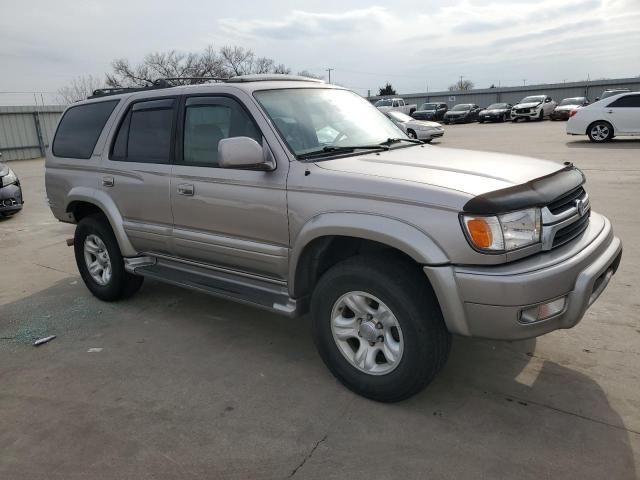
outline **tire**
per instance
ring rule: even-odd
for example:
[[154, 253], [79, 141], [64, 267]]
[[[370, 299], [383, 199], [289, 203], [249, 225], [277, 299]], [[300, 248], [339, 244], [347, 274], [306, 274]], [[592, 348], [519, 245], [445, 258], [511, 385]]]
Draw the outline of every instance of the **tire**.
[[480, 124], [484, 123], [484, 120], [482, 119], [478, 119], [478, 123]]
[[539, 121], [543, 121], [544, 119], [544, 111], [542, 108], [538, 116], [537, 120]]
[[427, 140], [423, 140], [423, 143], [432, 143], [433, 139], [425, 139]]
[[603, 143], [611, 140], [614, 136], [614, 131], [613, 127], [609, 122], [603, 121], [596, 121], [591, 124], [587, 129], [586, 133], [590, 140], [595, 143]]
[[[381, 402], [397, 402], [412, 396], [427, 386], [446, 362], [450, 349], [451, 337], [446, 327], [436, 298], [426, 279], [418, 267], [403, 259], [392, 257], [383, 258], [366, 255], [353, 257], [334, 266], [322, 276], [313, 293], [311, 302], [313, 338], [320, 356], [332, 374], [348, 388], [359, 395]], [[373, 312], [373, 318], [359, 323], [356, 317], [360, 314], [346, 306], [351, 295], [360, 300], [350, 303], [362, 306], [363, 300], [367, 310]], [[388, 325], [380, 330], [378, 325], [374, 326], [377, 314], [385, 308], [392, 313], [384, 321], [389, 324], [395, 321], [398, 326], [394, 333], [393, 327]], [[399, 360], [390, 362], [384, 353], [393, 349], [399, 350]], [[361, 351], [376, 352], [361, 359], [360, 367], [355, 366], [356, 354]], [[349, 340], [341, 341], [334, 337], [335, 330], [347, 332]], [[383, 332], [374, 343], [363, 339], [379, 333]], [[336, 319], [342, 324], [353, 320], [347, 328], [336, 326]], [[371, 357], [373, 362], [366, 364]], [[343, 300], [345, 306], [340, 310]]]
[[[84, 217], [76, 227], [74, 239], [74, 250], [77, 266], [84, 283], [94, 296], [104, 301], [113, 301], [131, 297], [139, 290], [144, 280], [141, 276], [133, 275], [127, 272], [124, 267], [124, 262], [115, 236], [106, 218], [101, 213]], [[89, 269], [89, 263], [97, 265], [98, 272], [91, 273]]]
[[506, 114], [503, 114], [500, 121], [502, 122], [500, 123], [505, 123], [507, 121]]
[[413, 139], [417, 139], [417, 134], [412, 130], [408, 130], [407, 133], [408, 137]]

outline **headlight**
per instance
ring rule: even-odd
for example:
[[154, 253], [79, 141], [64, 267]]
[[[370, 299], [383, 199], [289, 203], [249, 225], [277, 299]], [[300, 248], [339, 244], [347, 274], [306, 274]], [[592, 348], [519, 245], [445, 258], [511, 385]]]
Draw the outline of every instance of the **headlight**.
[[461, 219], [466, 236], [470, 244], [478, 250], [496, 253], [510, 251], [540, 242], [541, 234], [541, 212], [539, 208], [533, 208], [495, 216], [482, 216], [462, 215]]
[[0, 177], [0, 186], [5, 187], [9, 185], [15, 184], [18, 182], [17, 177], [14, 172], [10, 169], [9, 170], [8, 174], [2, 177]]
[[417, 129], [421, 131], [425, 131], [435, 129], [434, 127], [428, 126], [421, 126], [423, 125], [417, 127]]

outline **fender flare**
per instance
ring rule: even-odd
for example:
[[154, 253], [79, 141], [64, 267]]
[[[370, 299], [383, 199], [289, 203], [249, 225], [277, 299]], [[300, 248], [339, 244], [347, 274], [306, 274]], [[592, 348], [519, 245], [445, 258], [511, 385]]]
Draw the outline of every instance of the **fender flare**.
[[295, 239], [290, 255], [288, 282], [289, 295], [294, 296], [297, 269], [305, 248], [314, 240], [322, 237], [333, 236], [352, 237], [375, 241], [401, 251], [410, 257], [420, 265], [440, 265], [450, 263], [442, 248], [425, 232], [412, 225], [397, 219], [369, 213], [341, 212], [333, 212], [318, 215], [305, 223], [300, 230]]
[[127, 236], [123, 226], [123, 220], [117, 207], [111, 198], [104, 192], [86, 187], [73, 187], [67, 196], [65, 209], [68, 213], [70, 205], [74, 202], [85, 202], [96, 206], [102, 211], [108, 220], [119, 246], [121, 253], [123, 257], [129, 257], [138, 255]]

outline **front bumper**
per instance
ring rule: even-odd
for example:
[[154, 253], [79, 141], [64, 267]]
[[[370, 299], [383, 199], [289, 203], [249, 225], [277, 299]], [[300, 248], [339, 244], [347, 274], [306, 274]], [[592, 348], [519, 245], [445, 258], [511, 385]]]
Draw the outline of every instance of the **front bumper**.
[[514, 119], [518, 118], [522, 118], [537, 119], [540, 114], [540, 109], [531, 108], [529, 109], [524, 109], [526, 110], [530, 110], [527, 112], [519, 113], [515, 110], [511, 110], [511, 118]]
[[568, 120], [570, 117], [570, 111], [563, 110], [561, 111], [555, 111], [550, 114], [550, 118], [554, 120]]
[[[614, 235], [610, 222], [602, 216], [592, 212], [589, 228], [579, 237], [565, 246], [515, 262], [494, 267], [426, 266], [424, 270], [436, 293], [450, 332], [468, 336], [507, 340], [524, 339], [539, 336], [557, 329], [570, 328], [577, 324], [606, 287], [610, 279], [617, 269], [622, 256], [622, 241]], [[547, 319], [529, 323], [521, 321], [522, 311], [565, 297], [565, 307], [557, 314]]]
[[465, 115], [466, 116], [459, 116], [449, 117], [445, 116], [444, 118], [444, 122], [453, 123], [463, 123], [468, 122], [470, 121], [469, 117]]
[[24, 202], [20, 185], [14, 185], [10, 185], [0, 188], [0, 214], [11, 214], [21, 210]]
[[432, 130], [418, 130], [417, 132], [417, 136], [419, 140], [430, 140], [436, 138], [442, 137], [444, 135], [444, 131], [442, 130], [430, 129]]

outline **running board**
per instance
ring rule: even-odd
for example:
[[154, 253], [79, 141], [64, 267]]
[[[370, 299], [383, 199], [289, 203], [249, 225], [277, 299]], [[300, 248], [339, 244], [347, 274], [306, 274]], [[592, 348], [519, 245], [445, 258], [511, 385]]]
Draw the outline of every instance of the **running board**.
[[139, 265], [129, 264], [127, 270], [133, 273], [167, 283], [238, 302], [255, 306], [291, 317], [300, 316], [302, 307], [301, 302], [290, 298], [286, 286], [257, 278], [251, 278], [226, 271], [219, 271], [180, 262], [159, 258], [152, 258], [154, 263], [141, 261]]

